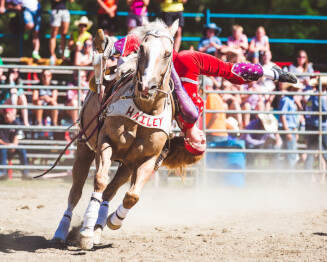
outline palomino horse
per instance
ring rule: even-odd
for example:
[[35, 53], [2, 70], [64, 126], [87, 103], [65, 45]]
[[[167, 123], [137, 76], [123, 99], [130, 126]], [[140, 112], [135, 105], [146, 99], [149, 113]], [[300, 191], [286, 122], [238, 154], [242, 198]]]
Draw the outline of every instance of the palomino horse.
[[[72, 212], [81, 197], [82, 191], [91, 164], [95, 157], [97, 170], [94, 183], [94, 191], [84, 216], [83, 226], [81, 230], [81, 247], [86, 250], [93, 247], [94, 242], [99, 242], [94, 237], [94, 228], [98, 229], [99, 234], [106, 224], [112, 229], [119, 229], [128, 211], [138, 202], [140, 191], [153, 173], [156, 161], [162, 150], [167, 140], [172, 119], [170, 77], [173, 52], [173, 38], [179, 26], [176, 21], [169, 30], [162, 22], [155, 22], [133, 32], [138, 34], [143, 40], [138, 53], [137, 60], [136, 73], [131, 81], [115, 93], [115, 97], [108, 106], [101, 129], [93, 134], [89, 131], [85, 132], [88, 139], [87, 144], [84, 140], [78, 141], [73, 171], [73, 184], [69, 195], [68, 206], [54, 236], [54, 240], [65, 241], [68, 234]], [[191, 156], [184, 148], [181, 140], [176, 140], [176, 143], [171, 142], [170, 152], [165, 162], [171, 169], [196, 162], [200, 157]], [[91, 91], [81, 113], [81, 126], [88, 124], [100, 107], [97, 95]], [[108, 219], [108, 203], [115, 195], [119, 187], [128, 181], [131, 176], [131, 186], [124, 198], [123, 202], [118, 208]], [[118, 161], [122, 164], [108, 186], [108, 172], [112, 161]], [[96, 122], [91, 124], [89, 130], [96, 130]], [[120, 100], [121, 97], [130, 98], [125, 100]], [[126, 66], [127, 62], [121, 66]]]

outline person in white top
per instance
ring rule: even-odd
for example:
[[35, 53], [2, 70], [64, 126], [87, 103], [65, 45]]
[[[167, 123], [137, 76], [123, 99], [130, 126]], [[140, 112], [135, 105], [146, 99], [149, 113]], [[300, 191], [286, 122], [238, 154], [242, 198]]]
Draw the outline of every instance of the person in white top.
[[259, 63], [260, 60], [262, 60], [263, 54], [268, 51], [270, 51], [270, 48], [269, 39], [263, 26], [261, 26], [257, 28], [256, 32], [256, 36], [252, 38], [251, 42], [249, 47], [250, 57], [251, 58], [253, 63]]
[[[276, 86], [274, 82], [266, 77], [262, 77], [258, 82], [258, 83], [260, 86], [260, 90], [264, 92], [270, 92], [275, 90]], [[265, 52], [262, 58], [262, 67], [265, 68], [270, 68], [276, 65], [276, 64], [271, 61], [272, 59], [272, 55], [270, 50], [269, 50]], [[265, 110], [268, 111], [269, 111], [271, 107], [271, 104], [275, 96], [274, 95], [266, 94], [265, 96], [264, 94]]]
[[270, 51], [269, 39], [267, 35], [266, 36], [266, 31], [264, 27], [263, 26], [259, 26], [255, 34], [255, 37], [253, 37], [250, 43], [249, 49], [250, 55], [250, 57], [252, 61], [252, 63], [256, 64], [260, 62], [258, 61], [262, 61], [263, 54], [268, 51]]

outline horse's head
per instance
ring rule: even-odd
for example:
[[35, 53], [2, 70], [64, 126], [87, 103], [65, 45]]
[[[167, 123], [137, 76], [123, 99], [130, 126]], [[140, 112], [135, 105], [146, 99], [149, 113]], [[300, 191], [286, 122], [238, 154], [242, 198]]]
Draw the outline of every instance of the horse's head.
[[173, 53], [173, 38], [178, 28], [178, 21], [177, 19], [169, 29], [164, 25], [157, 22], [157, 28], [153, 27], [150, 31], [145, 32], [144, 37], [139, 49], [138, 55], [137, 74], [136, 73], [137, 81], [137, 86], [136, 91], [142, 99], [152, 99], [157, 92], [167, 93], [169, 90], [169, 83]]

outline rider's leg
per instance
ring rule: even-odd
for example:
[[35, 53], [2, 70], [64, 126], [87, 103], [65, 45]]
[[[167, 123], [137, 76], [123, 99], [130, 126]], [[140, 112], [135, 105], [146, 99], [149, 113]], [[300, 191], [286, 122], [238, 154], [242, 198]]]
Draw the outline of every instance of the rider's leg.
[[231, 70], [234, 74], [242, 78], [243, 80], [248, 81], [256, 81], [263, 76], [275, 81], [284, 82], [296, 83], [297, 82], [297, 78], [291, 73], [283, 71], [282, 69], [277, 66], [276, 65], [270, 68], [264, 68], [260, 65], [258, 64], [244, 63], [238, 63], [234, 64]]

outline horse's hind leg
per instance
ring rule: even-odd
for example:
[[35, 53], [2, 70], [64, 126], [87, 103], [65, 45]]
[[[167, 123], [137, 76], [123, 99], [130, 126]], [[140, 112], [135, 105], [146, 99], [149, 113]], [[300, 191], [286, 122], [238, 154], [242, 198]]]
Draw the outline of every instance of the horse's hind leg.
[[99, 211], [102, 198], [102, 194], [106, 188], [108, 184], [108, 174], [111, 163], [112, 149], [106, 138], [100, 136], [101, 141], [97, 150], [96, 160], [97, 164], [97, 172], [95, 177], [94, 186], [94, 191], [92, 195], [84, 216], [84, 220], [82, 228], [80, 232], [81, 236], [80, 244], [82, 249], [92, 249], [93, 245], [94, 228], [96, 223]]
[[107, 222], [108, 215], [109, 203], [113, 198], [117, 192], [120, 187], [127, 182], [129, 178], [132, 174], [132, 170], [131, 170], [126, 166], [123, 163], [118, 169], [114, 177], [109, 184], [106, 189], [103, 193], [103, 201], [101, 204], [97, 220], [94, 231], [94, 244], [98, 244], [100, 243], [102, 231], [105, 226]]
[[157, 156], [155, 156], [144, 163], [134, 172], [131, 183], [131, 186], [129, 190], [125, 195], [123, 202], [117, 209], [117, 210], [110, 215], [107, 221], [108, 227], [113, 230], [116, 230], [120, 228], [124, 219], [131, 208], [138, 202], [141, 191], [148, 180], [152, 176]]
[[72, 216], [72, 212], [75, 207], [80, 199], [85, 182], [92, 162], [96, 154], [87, 146], [85, 142], [79, 141], [77, 143], [77, 149], [75, 155], [75, 159], [72, 172], [72, 177], [73, 181], [72, 186], [70, 190], [68, 201], [68, 206], [61, 220], [53, 238], [54, 241], [61, 242], [65, 242], [66, 238], [68, 234]]

